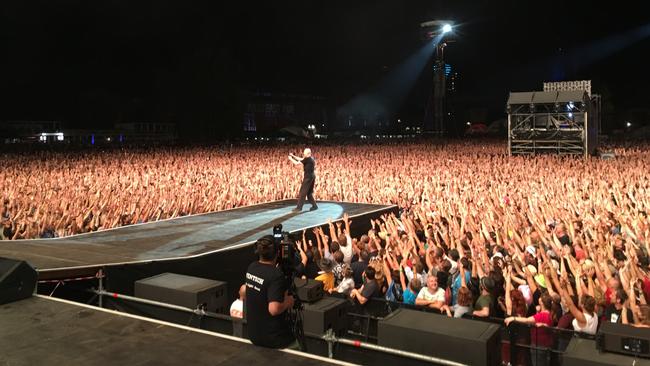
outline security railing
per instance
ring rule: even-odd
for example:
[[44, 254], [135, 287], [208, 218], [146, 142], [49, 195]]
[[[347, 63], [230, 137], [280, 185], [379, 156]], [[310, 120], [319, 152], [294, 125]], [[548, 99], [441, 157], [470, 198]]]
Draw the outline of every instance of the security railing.
[[[462, 318], [494, 323], [501, 325], [500, 339], [501, 343], [501, 358], [504, 364], [523, 365], [531, 365], [533, 359], [544, 360], [545, 364], [553, 365], [561, 364], [562, 355], [573, 337], [577, 337], [595, 340], [595, 336], [566, 329], [550, 327], [538, 327], [520, 323], [512, 323], [507, 327], [502, 318], [480, 318], [466, 315]], [[434, 309], [424, 308], [412, 305], [388, 301], [380, 298], [372, 298], [364, 305], [354, 305], [348, 312], [348, 336], [357, 339], [369, 342], [377, 342], [377, 336], [378, 322], [399, 308], [411, 309], [434, 314], [441, 316], [447, 316]], [[548, 342], [536, 342], [532, 340], [548, 340]]]

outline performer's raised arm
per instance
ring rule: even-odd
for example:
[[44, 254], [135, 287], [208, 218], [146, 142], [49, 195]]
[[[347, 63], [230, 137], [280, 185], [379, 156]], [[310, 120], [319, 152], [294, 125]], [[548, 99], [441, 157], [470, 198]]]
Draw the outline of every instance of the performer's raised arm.
[[297, 157], [291, 153], [290, 153], [288, 157], [290, 161], [291, 162], [295, 165], [297, 165], [301, 163], [301, 159]]

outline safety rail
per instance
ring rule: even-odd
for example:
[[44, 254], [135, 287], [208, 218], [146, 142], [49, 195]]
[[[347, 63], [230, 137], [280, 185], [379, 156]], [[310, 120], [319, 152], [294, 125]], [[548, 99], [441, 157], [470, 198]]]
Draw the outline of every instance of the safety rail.
[[[500, 335], [502, 360], [506, 363], [513, 360], [526, 364], [531, 357], [540, 357], [545, 358], [552, 364], [558, 364], [571, 339], [577, 337], [594, 340], [596, 336], [570, 330], [552, 327], [538, 327], [520, 323], [512, 323], [508, 326], [505, 325], [503, 319], [494, 317], [484, 318], [467, 315], [462, 318], [493, 323], [501, 325], [501, 331]], [[401, 303], [388, 301], [380, 298], [372, 298], [363, 306], [357, 304], [348, 311], [349, 321], [348, 336], [367, 342], [377, 341], [378, 322], [394, 311], [401, 308], [414, 310], [446, 316], [437, 310]], [[548, 346], [532, 344], [532, 338], [538, 338], [549, 337], [553, 343]]]

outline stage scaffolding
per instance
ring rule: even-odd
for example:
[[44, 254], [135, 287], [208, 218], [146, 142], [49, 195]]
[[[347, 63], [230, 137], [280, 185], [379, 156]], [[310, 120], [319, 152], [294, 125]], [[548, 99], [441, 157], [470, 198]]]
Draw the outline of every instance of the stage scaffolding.
[[598, 105], [594, 104], [585, 90], [573, 90], [571, 91], [543, 91], [510, 93], [507, 104], [508, 118], [508, 154], [513, 155], [525, 155], [547, 153], [566, 155], [581, 155], [586, 157], [590, 154], [594, 154], [597, 147], [598, 124], [596, 121], [599, 116]]

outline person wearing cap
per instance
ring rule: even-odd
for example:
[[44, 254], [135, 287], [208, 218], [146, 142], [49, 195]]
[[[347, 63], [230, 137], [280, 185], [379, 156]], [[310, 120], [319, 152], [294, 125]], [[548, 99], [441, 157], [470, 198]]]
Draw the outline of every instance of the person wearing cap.
[[335, 287], [335, 279], [334, 275], [332, 271], [334, 264], [331, 259], [325, 258], [321, 258], [318, 263], [318, 268], [319, 266], [320, 271], [315, 279], [315, 280], [323, 282], [323, 287], [324, 291], [329, 291]]
[[495, 281], [491, 278], [486, 276], [480, 279], [480, 295], [475, 304], [474, 308], [473, 315], [479, 317], [489, 317], [491, 314], [491, 310], [493, 306], [493, 295], [492, 295], [495, 285]]
[[526, 265], [535, 265], [537, 264], [536, 255], [536, 249], [534, 246], [530, 245], [526, 247], [524, 254], [524, 261]]

